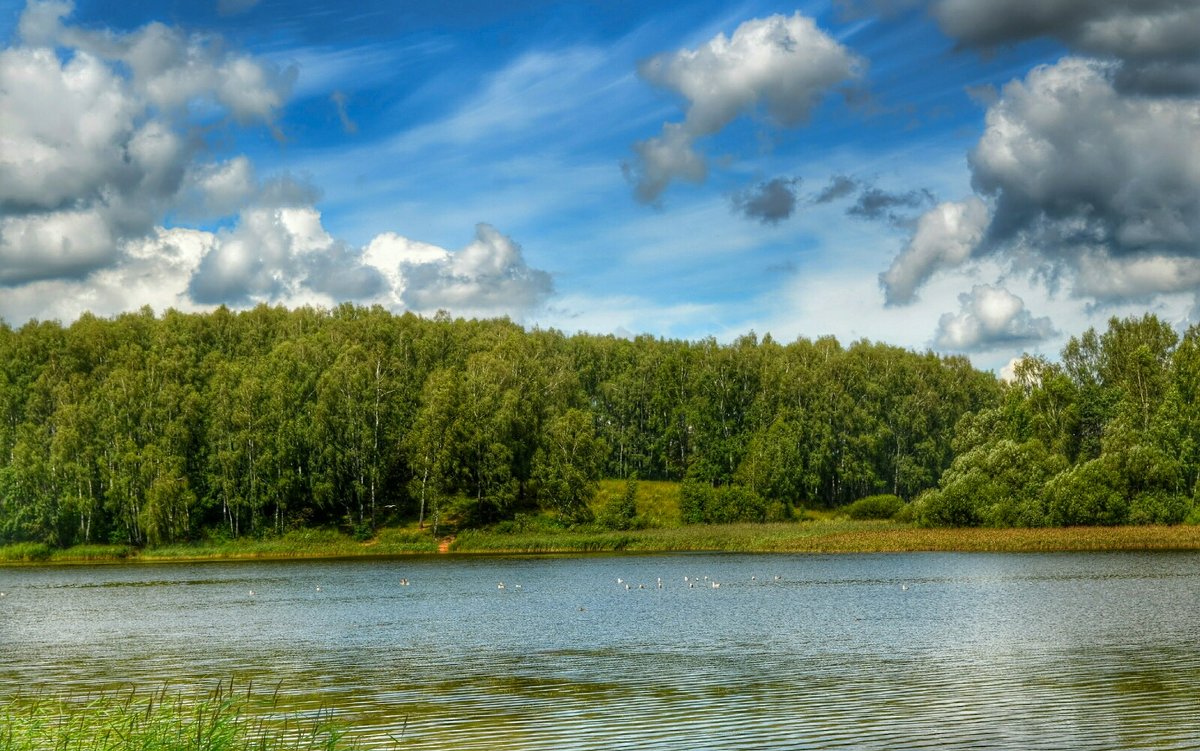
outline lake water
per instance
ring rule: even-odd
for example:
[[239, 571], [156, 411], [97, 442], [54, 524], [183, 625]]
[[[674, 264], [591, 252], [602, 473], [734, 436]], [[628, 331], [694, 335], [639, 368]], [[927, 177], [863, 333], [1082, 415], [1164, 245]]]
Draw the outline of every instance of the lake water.
[[325, 708], [351, 723], [371, 747], [413, 749], [967, 749], [1200, 749], [1200, 553], [1028, 555], [922, 554], [855, 556], [676, 555], [563, 558], [431, 557], [368, 561], [224, 563], [0, 568], [0, 694], [18, 690], [76, 694], [119, 686], [209, 688], [222, 680], [280, 690], [285, 709], [303, 713]]

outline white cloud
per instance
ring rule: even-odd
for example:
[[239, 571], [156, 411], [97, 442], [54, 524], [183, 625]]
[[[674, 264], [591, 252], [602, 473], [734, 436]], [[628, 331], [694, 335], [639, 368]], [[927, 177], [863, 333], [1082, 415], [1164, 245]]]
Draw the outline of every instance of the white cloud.
[[212, 247], [216, 237], [208, 232], [183, 229], [160, 229], [148, 237], [128, 241], [122, 249], [117, 262], [82, 279], [49, 279], [21, 285], [7, 290], [0, 297], [0, 316], [9, 321], [24, 321], [32, 318], [71, 321], [88, 311], [100, 316], [110, 316], [146, 305], [160, 311], [172, 308], [183, 311], [204, 310], [209, 306], [196, 305], [187, 294], [187, 284], [204, 253]]
[[528, 267], [519, 245], [487, 224], [479, 224], [473, 241], [464, 248], [454, 252], [389, 233], [374, 239], [363, 254], [364, 262], [379, 271], [390, 283], [393, 306], [429, 314], [445, 308], [458, 315], [482, 317], [507, 315], [518, 319], [544, 304], [553, 291], [552, 278], [547, 272]]
[[692, 137], [681, 124], [666, 123], [660, 136], [635, 143], [633, 148], [638, 158], [636, 165], [627, 167], [627, 171], [636, 181], [636, 194], [639, 199], [646, 202], [654, 202], [673, 180], [681, 179], [694, 183], [701, 183], [707, 178], [707, 166], [703, 157], [694, 150]]
[[988, 210], [985, 204], [976, 197], [970, 197], [964, 201], [942, 203], [927, 212], [918, 220], [915, 232], [904, 251], [895, 258], [890, 268], [879, 277], [889, 305], [909, 304], [915, 300], [917, 290], [940, 270], [958, 266], [967, 260], [983, 238], [988, 222]]
[[665, 123], [662, 136], [637, 143], [634, 148], [640, 160], [630, 168], [640, 200], [655, 201], [672, 179], [681, 178], [696, 182], [704, 180], [703, 159], [693, 150], [695, 140], [719, 132], [740, 115], [760, 115], [779, 127], [794, 127], [807, 120], [818, 103], [832, 88], [859, 75], [864, 62], [818, 28], [813, 20], [798, 13], [789, 17], [780, 15], [743, 22], [730, 37], [720, 34], [697, 48], [657, 56], [640, 65], [639, 72], [645, 80], [681, 94], [688, 102], [683, 123]]
[[960, 295], [961, 312], [944, 314], [939, 321], [935, 341], [938, 348], [955, 351], [984, 351], [1043, 341], [1057, 333], [1048, 317], [1034, 317], [1025, 307], [1024, 301], [1004, 288], [987, 285], [976, 285], [969, 294]]
[[1189, 258], [1154, 256], [1136, 257], [1116, 257], [1097, 251], [1082, 254], [1075, 262], [1074, 292], [1078, 295], [1104, 301], [1147, 298], [1160, 294], [1200, 290], [1200, 258]]
[[[153, 235], [164, 214], [181, 203], [187, 174], [202, 146], [195, 140], [192, 110], [198, 103], [206, 115], [221, 111], [238, 120], [270, 122], [287, 93], [281, 75], [249, 58], [226, 52], [216, 40], [188, 36], [157, 23], [127, 34], [77, 29], [62, 23], [73, 7], [65, 2], [30, 2], [18, 23], [22, 44], [0, 50], [0, 250], [0, 284], [9, 286], [44, 280], [79, 279], [95, 271], [120, 265], [130, 244]], [[225, 184], [225, 211], [232, 199]]]
[[1115, 254], [1148, 252], [1200, 254], [1200, 155], [1194, 147], [1200, 138], [1200, 100], [1177, 98], [1161, 99], [1121, 94], [1113, 85], [1111, 65], [1068, 57], [1054, 65], [1036, 68], [1023, 80], [1006, 85], [1001, 99], [988, 111], [986, 131], [969, 158], [977, 189], [997, 200], [991, 234], [1000, 241], [1022, 234], [1049, 255], [1059, 246], [1100, 245]]
[[970, 214], [947, 212], [947, 208], [964, 204], [942, 204], [922, 218], [910, 243], [881, 277], [891, 303], [907, 303], [936, 270], [988, 256], [998, 258], [1011, 270], [1030, 271], [1056, 285], [1064, 281], [1075, 295], [1109, 303], [1200, 288], [1200, 159], [1200, 100], [1186, 97], [1157, 97], [1120, 91], [1114, 81], [1116, 64], [1066, 57], [1054, 65], [1037, 67], [1022, 80], [1009, 83], [987, 113], [985, 131], [968, 158], [977, 195], [968, 201], [977, 207]]

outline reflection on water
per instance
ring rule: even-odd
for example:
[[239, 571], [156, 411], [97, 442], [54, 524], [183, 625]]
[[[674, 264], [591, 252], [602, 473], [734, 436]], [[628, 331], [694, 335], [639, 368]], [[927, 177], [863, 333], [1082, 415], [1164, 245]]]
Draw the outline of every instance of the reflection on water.
[[386, 561], [227, 563], [0, 569], [0, 689], [76, 693], [123, 686], [209, 688], [221, 679], [279, 688], [287, 711], [332, 710], [380, 749], [730, 749], [918, 748], [1055, 749], [1200, 749], [1200, 655], [1195, 648], [1200, 604], [1200, 554], [772, 556], [683, 555], [573, 558], [416, 558]]

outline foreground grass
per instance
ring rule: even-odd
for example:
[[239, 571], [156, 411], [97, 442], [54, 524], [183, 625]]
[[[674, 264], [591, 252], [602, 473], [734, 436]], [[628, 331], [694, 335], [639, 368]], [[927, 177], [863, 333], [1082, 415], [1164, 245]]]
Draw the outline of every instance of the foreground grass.
[[0, 751], [239, 751], [334, 751], [353, 748], [336, 725], [323, 718], [301, 721], [289, 717], [272, 721], [244, 712], [252, 701], [251, 695], [235, 696], [228, 690], [219, 690], [196, 699], [164, 691], [150, 694], [108, 694], [87, 698], [16, 697], [0, 700]]

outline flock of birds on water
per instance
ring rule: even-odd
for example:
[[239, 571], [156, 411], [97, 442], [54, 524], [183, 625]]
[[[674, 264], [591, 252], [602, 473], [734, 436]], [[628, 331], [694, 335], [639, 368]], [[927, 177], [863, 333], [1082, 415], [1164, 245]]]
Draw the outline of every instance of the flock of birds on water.
[[[699, 585], [703, 588], [718, 589], [722, 586], [720, 582], [707, 576], [700, 577], [684, 576], [683, 581], [687, 588], [694, 589]], [[652, 589], [647, 584], [639, 583], [635, 586], [620, 576], [616, 580], [616, 584], [628, 591]], [[524, 588], [520, 583], [510, 586], [501, 581], [497, 585], [497, 590], [504, 591], [510, 589], [520, 591]], [[665, 588], [663, 577], [657, 577], [654, 588], [660, 590]], [[407, 587], [411, 585], [409, 578], [400, 578], [397, 582], [399, 586]], [[777, 583], [783, 581], [783, 576], [774, 574], [773, 581]], [[253, 597], [258, 595], [253, 588], [248, 591], [248, 596]], [[907, 591], [909, 588], [907, 583], [899, 585], [902, 591]], [[750, 582], [758, 582], [757, 575], [751, 575]], [[7, 598], [7, 592], [0, 591], [0, 598]], [[314, 588], [317, 593], [322, 592], [322, 587], [318, 585]]]

